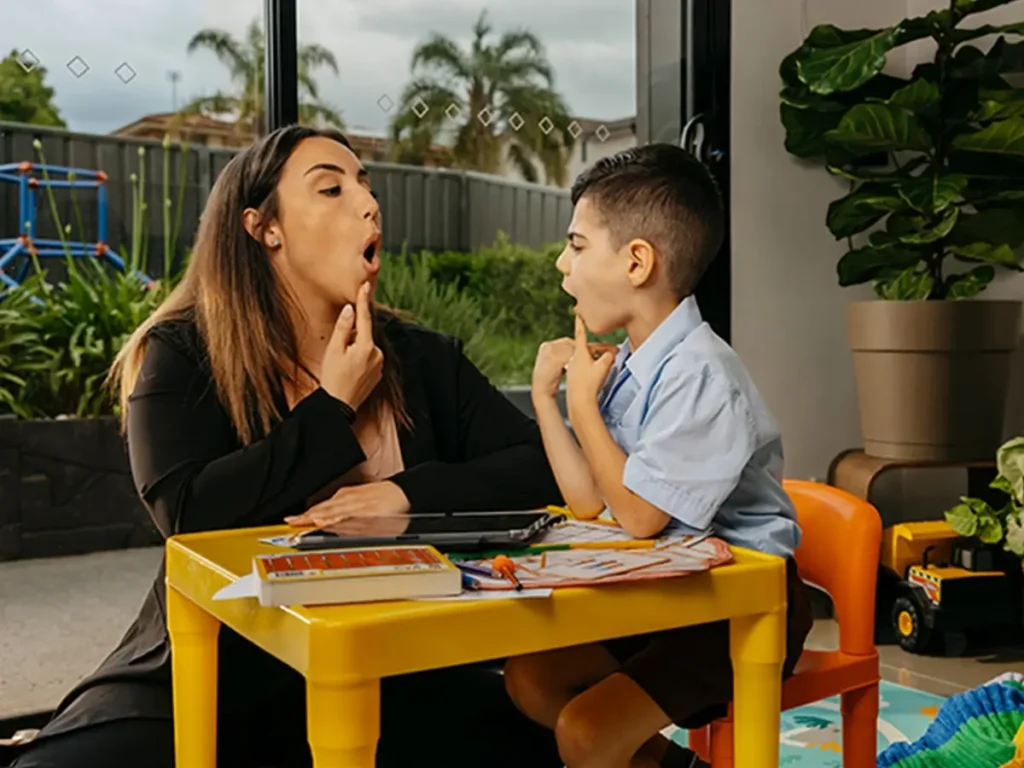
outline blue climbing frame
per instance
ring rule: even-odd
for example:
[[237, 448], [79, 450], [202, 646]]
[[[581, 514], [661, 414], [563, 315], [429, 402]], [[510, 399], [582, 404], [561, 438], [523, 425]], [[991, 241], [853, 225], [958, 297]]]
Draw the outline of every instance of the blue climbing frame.
[[[106, 172], [60, 166], [24, 162], [0, 165], [0, 182], [12, 182], [18, 185], [19, 234], [13, 238], [0, 238], [0, 297], [6, 288], [17, 288], [25, 278], [33, 255], [40, 257], [104, 258], [118, 269], [125, 270], [125, 263], [107, 244], [107, 179]], [[93, 243], [79, 242], [63, 242], [58, 239], [34, 238], [33, 234], [36, 230], [39, 193], [43, 187], [73, 189], [95, 189], [97, 193], [97, 241]], [[147, 287], [152, 287], [152, 280], [140, 271], [139, 275]], [[18, 256], [22, 257], [15, 267]]]

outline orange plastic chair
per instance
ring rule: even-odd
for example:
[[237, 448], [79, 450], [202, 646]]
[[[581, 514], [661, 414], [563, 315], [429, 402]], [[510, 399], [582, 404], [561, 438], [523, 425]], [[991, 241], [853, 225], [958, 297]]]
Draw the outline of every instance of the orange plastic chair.
[[[783, 684], [783, 711], [837, 695], [841, 696], [843, 768], [875, 768], [879, 703], [879, 662], [874, 640], [875, 602], [882, 525], [877, 510], [870, 504], [842, 490], [815, 482], [787, 480], [784, 485], [796, 508], [804, 536], [795, 556], [802, 580], [826, 591], [832, 599], [839, 628], [839, 651], [804, 651], [793, 676]], [[690, 748], [715, 768], [733, 768], [733, 729], [731, 714], [704, 729], [689, 731]]]

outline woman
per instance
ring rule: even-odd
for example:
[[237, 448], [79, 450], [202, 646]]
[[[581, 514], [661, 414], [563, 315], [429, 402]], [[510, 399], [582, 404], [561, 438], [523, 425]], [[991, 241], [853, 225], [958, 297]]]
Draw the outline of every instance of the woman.
[[[380, 212], [366, 172], [342, 134], [293, 126], [277, 131], [235, 157], [217, 179], [201, 221], [190, 265], [179, 287], [125, 345], [112, 372], [120, 391], [133, 479], [144, 502], [164, 534], [274, 524], [325, 524], [343, 515], [526, 508], [560, 501], [535, 424], [516, 410], [463, 355], [459, 342], [409, 324], [370, 303], [380, 264]], [[166, 630], [164, 573], [162, 567], [136, 621], [108, 659], [62, 701], [55, 716], [14, 763], [14, 768], [84, 768], [118, 765], [170, 768], [174, 764], [169, 649]], [[520, 717], [504, 696], [500, 678], [488, 669], [468, 668], [384, 680], [379, 765], [469, 765], [481, 760], [502, 765], [560, 765], [553, 741]], [[300, 766], [310, 761], [304, 726], [304, 693], [302, 677], [225, 628], [220, 632], [219, 766]], [[459, 690], [450, 707], [423, 707], [447, 687]]]

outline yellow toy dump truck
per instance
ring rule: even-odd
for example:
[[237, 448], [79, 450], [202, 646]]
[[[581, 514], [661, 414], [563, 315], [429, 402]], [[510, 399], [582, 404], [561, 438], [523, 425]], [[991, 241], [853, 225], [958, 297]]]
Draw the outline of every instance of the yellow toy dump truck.
[[965, 649], [967, 631], [1016, 627], [1022, 626], [1022, 582], [1019, 558], [1010, 557], [998, 547], [959, 537], [944, 520], [900, 524], [885, 530], [881, 563], [899, 576], [890, 616], [900, 646], [909, 652], [926, 653], [935, 649], [942, 640], [946, 655], [957, 655]]

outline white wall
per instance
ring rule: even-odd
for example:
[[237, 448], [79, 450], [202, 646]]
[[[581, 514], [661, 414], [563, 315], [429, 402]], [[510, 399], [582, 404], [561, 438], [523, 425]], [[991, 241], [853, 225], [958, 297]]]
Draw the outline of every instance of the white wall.
[[[732, 87], [732, 219], [733, 342], [783, 428], [787, 476], [824, 478], [831, 459], [842, 450], [860, 445], [860, 432], [851, 354], [848, 349], [846, 311], [848, 301], [871, 297], [870, 288], [840, 289], [834, 268], [845, 247], [834, 240], [824, 224], [828, 204], [845, 190], [819, 166], [805, 166], [788, 155], [783, 148], [784, 132], [778, 117], [778, 62], [799, 45], [814, 24], [831, 23], [847, 28], [884, 26], [947, 4], [928, 0], [733, 0]], [[897, 506], [902, 495], [930, 508], [931, 516], [963, 490], [962, 473], [928, 471], [888, 479], [879, 485], [878, 507]], [[989, 298], [1024, 298], [1024, 279], [1010, 276], [988, 290]], [[1016, 3], [979, 18], [977, 23], [1024, 20], [1024, 3]], [[907, 75], [918, 57], [930, 55], [919, 47], [889, 59], [894, 74]], [[1019, 408], [1010, 408], [1008, 431], [1024, 434], [1024, 420]]]

